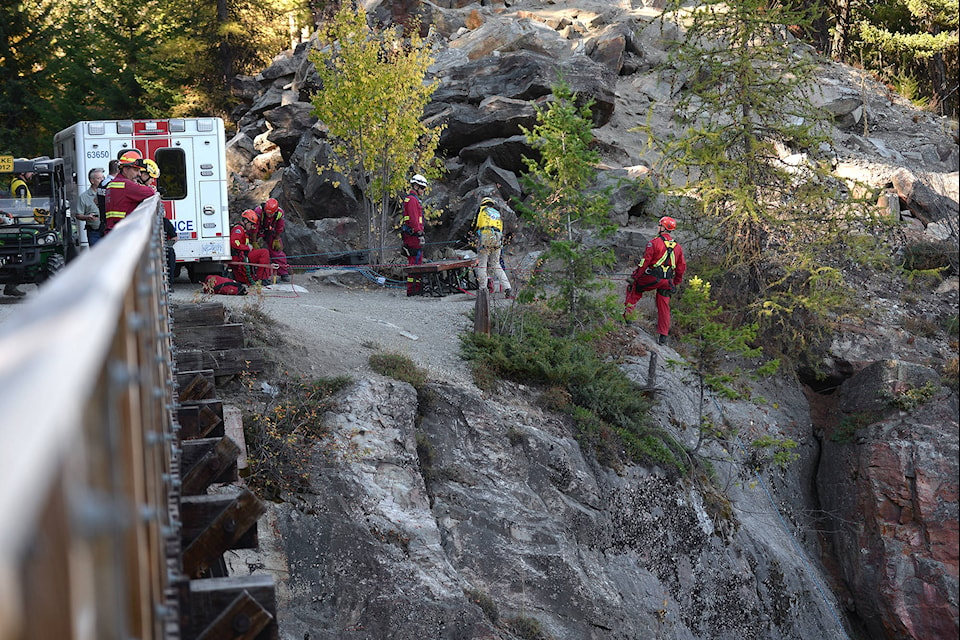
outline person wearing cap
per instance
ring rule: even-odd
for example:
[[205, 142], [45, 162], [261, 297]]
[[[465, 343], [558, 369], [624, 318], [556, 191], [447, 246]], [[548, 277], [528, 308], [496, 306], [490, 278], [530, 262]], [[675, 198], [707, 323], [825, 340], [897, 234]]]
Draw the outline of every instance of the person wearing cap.
[[289, 267], [283, 245], [282, 234], [285, 228], [284, 211], [279, 205], [278, 199], [270, 198], [253, 210], [259, 217], [260, 221], [252, 239], [254, 246], [267, 249], [270, 255], [270, 261], [278, 265], [278, 274], [282, 282], [290, 282]]
[[[411, 190], [404, 198], [401, 224], [402, 252], [408, 259], [408, 266], [422, 264], [424, 230], [423, 209], [421, 201], [428, 185], [426, 178], [420, 174], [416, 174], [411, 179]], [[422, 284], [419, 278], [408, 275], [407, 280], [407, 296], [419, 295], [422, 291]]]
[[658, 344], [666, 344], [671, 324], [670, 297], [682, 281], [686, 266], [682, 248], [671, 236], [669, 232], [676, 230], [676, 221], [671, 217], [663, 217], [659, 220], [657, 236], [647, 243], [643, 260], [633, 273], [627, 287], [625, 302], [624, 319], [628, 324], [632, 322], [632, 315], [635, 307], [645, 291], [656, 290], [656, 297]]
[[503, 223], [501, 213], [495, 207], [495, 201], [489, 197], [484, 197], [481, 201], [474, 225], [477, 241], [477, 265], [476, 269], [477, 281], [481, 287], [486, 286], [488, 264], [491, 265], [492, 276], [498, 283], [506, 298], [513, 298], [511, 286], [501, 262], [501, 252], [503, 244]]
[[143, 201], [155, 194], [154, 188], [141, 184], [138, 180], [142, 168], [146, 166], [139, 151], [133, 150], [128, 150], [121, 153], [118, 161], [119, 173], [106, 187], [105, 208], [106, 223], [103, 232], [104, 236], [108, 233]]
[[104, 168], [92, 168], [88, 173], [89, 188], [80, 193], [78, 199], [78, 210], [75, 216], [78, 220], [84, 220], [88, 246], [92, 248], [101, 238], [101, 211], [99, 206], [97, 194], [104, 177]]

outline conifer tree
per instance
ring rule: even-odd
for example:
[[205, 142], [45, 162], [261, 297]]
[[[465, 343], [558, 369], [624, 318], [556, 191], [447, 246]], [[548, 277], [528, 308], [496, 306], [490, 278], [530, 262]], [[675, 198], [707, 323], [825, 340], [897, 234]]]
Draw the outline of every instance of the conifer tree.
[[416, 26], [404, 34], [397, 28], [378, 30], [369, 27], [364, 9], [344, 6], [321, 35], [328, 47], [310, 53], [324, 88], [312, 98], [314, 113], [328, 128], [332, 153], [330, 164], [317, 171], [333, 170], [348, 177], [362, 192], [367, 218], [368, 247], [378, 262], [393, 223], [391, 201], [407, 186], [410, 174], [418, 172], [430, 177], [436, 176], [438, 164], [435, 155], [441, 129], [427, 127], [420, 119], [438, 83], [425, 81], [427, 69], [432, 61], [427, 43], [420, 37]]
[[958, 31], [958, 0], [888, 0], [854, 5], [849, 61], [867, 65], [895, 84], [902, 95], [956, 118], [958, 110], [957, 85], [959, 36]]
[[46, 81], [46, 61], [48, 54], [46, 46], [53, 34], [49, 18], [52, 7], [49, 3], [4, 3], [0, 4], [0, 72], [4, 86], [0, 92], [0, 154], [10, 153], [19, 156], [32, 156], [50, 152], [50, 143], [43, 130], [41, 118], [45, 106], [38, 98]]
[[[550, 246], [542, 257], [547, 269], [535, 275], [531, 284], [542, 293], [556, 287], [557, 294], [546, 296], [554, 307], [566, 312], [574, 319], [594, 305], [594, 298], [588, 294], [606, 285], [595, 277], [598, 270], [612, 265], [615, 259], [609, 249], [587, 246], [584, 241], [587, 233], [609, 234], [613, 229], [609, 219], [609, 200], [606, 193], [594, 187], [600, 154], [590, 145], [593, 139], [591, 113], [592, 99], [578, 105], [578, 95], [561, 79], [552, 89], [552, 99], [546, 107], [536, 109], [537, 124], [531, 130], [521, 127], [529, 142], [541, 154], [539, 159], [523, 158], [528, 171], [521, 177], [531, 198], [517, 204], [522, 216], [529, 219], [550, 238]], [[562, 265], [559, 278], [551, 277], [550, 260]]]
[[712, 278], [721, 300], [742, 311], [744, 322], [759, 321], [762, 335], [788, 352], [803, 351], [813, 328], [819, 327], [842, 295], [840, 272], [830, 264], [840, 254], [852, 211], [842, 186], [830, 176], [829, 158], [821, 157], [826, 145], [825, 114], [815, 108], [806, 93], [815, 83], [815, 60], [790, 35], [785, 25], [806, 25], [808, 17], [801, 11], [759, 0], [724, 3], [711, 0], [689, 12], [675, 6], [676, 16], [685, 16], [686, 37], [676, 45], [664, 74], [673, 74], [678, 97], [674, 118], [681, 123], [679, 136], [670, 140], [648, 129], [651, 141], [660, 152], [662, 187], [674, 196], [688, 196], [694, 210], [678, 213], [703, 241], [697, 252], [704, 261], [714, 260], [719, 274]]

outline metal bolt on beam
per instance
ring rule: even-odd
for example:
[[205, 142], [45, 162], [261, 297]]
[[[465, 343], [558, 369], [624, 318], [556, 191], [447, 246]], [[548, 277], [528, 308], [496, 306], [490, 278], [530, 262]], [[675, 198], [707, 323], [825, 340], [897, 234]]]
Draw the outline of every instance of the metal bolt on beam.
[[135, 312], [131, 312], [128, 317], [128, 327], [131, 331], [136, 332], [143, 328], [145, 325], [145, 321], [142, 314]]
[[154, 605], [154, 611], [157, 617], [164, 618], [168, 618], [172, 617], [176, 614], [176, 610], [173, 608], [164, 604], [158, 603]]

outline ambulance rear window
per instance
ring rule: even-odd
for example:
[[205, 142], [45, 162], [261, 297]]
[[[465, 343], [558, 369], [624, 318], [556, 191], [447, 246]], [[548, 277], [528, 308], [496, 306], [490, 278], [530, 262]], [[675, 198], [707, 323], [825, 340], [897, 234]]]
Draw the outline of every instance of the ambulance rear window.
[[176, 148], [162, 148], [155, 151], [154, 159], [160, 170], [160, 176], [157, 181], [158, 189], [163, 200], [177, 200], [184, 199], [187, 195], [186, 160], [184, 150]]

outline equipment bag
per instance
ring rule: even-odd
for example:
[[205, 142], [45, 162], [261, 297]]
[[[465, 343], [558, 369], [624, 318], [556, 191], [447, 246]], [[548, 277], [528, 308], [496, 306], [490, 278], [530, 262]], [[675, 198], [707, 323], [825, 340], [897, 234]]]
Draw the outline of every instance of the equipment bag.
[[224, 295], [247, 295], [247, 290], [244, 284], [232, 279], [211, 274], [206, 277], [203, 285], [203, 289], [205, 293], [219, 294]]
[[501, 230], [491, 227], [487, 227], [478, 230], [478, 247], [481, 249], [496, 249], [502, 247], [503, 235]]

